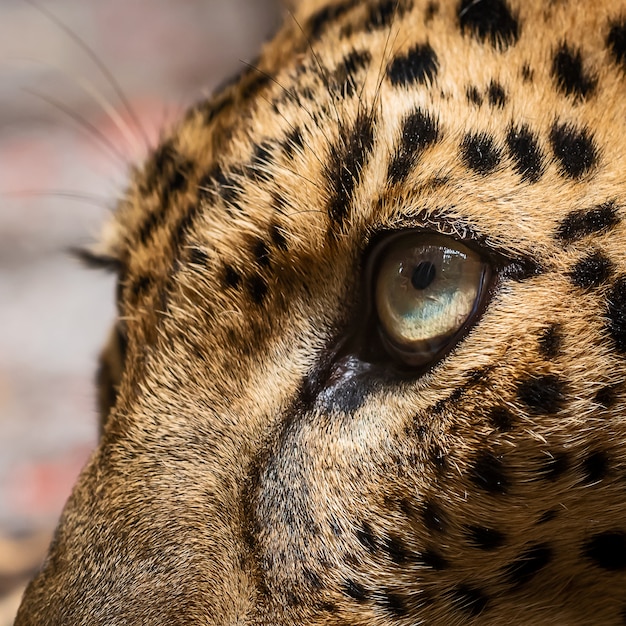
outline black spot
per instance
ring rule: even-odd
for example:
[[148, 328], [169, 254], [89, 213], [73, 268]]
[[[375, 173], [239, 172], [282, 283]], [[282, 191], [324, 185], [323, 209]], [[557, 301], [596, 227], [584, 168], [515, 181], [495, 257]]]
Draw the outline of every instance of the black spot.
[[199, 210], [197, 205], [188, 205], [182, 215], [173, 228], [170, 237], [170, 248], [176, 251], [181, 250], [183, 242], [185, 242], [192, 227], [197, 217]]
[[489, 85], [487, 93], [490, 105], [495, 107], [502, 108], [506, 105], [507, 99], [506, 93], [502, 85], [495, 81], [491, 81]]
[[607, 329], [613, 341], [618, 352], [622, 353], [626, 353], [626, 276], [622, 275], [616, 281], [608, 295], [607, 320]]
[[622, 69], [626, 70], [626, 21], [624, 19], [618, 23], [614, 23], [611, 27], [607, 37], [606, 43], [616, 63], [622, 66]]
[[368, 593], [364, 586], [353, 580], [347, 579], [342, 586], [342, 590], [344, 594], [359, 602], [363, 602], [367, 600], [369, 594]]
[[373, 553], [377, 548], [377, 540], [376, 536], [368, 522], [364, 522], [361, 528], [356, 530], [356, 535], [361, 544], [369, 551]]
[[500, 163], [500, 151], [495, 147], [493, 138], [484, 132], [479, 134], [469, 134], [465, 136], [461, 146], [461, 152], [463, 160], [466, 166], [483, 175], [490, 173]]
[[304, 145], [304, 141], [301, 129], [298, 127], [294, 127], [288, 134], [283, 141], [281, 145], [284, 152], [286, 156], [291, 157], [293, 156], [294, 151], [300, 151]]
[[500, 548], [505, 542], [505, 534], [495, 529], [482, 526], [470, 526], [468, 529], [469, 538], [472, 543], [479, 548], [486, 551], [491, 551]]
[[320, 576], [315, 571], [308, 568], [304, 568], [303, 571], [304, 578], [306, 579], [310, 587], [316, 590], [321, 589], [323, 585]]
[[154, 277], [149, 275], [139, 275], [133, 279], [129, 286], [129, 290], [132, 297], [131, 300], [135, 302], [144, 296], [150, 289], [154, 283]]
[[521, 75], [524, 82], [528, 83], [532, 83], [534, 76], [534, 72], [526, 62], [522, 67], [521, 70]]
[[166, 175], [174, 169], [178, 160], [179, 156], [172, 139], [169, 139], [161, 144], [153, 153], [151, 157], [146, 163], [143, 184], [143, 193], [148, 194], [154, 192], [161, 184], [161, 182]]
[[371, 7], [368, 16], [365, 26], [365, 30], [369, 32], [375, 30], [389, 27], [392, 23], [394, 19], [400, 19], [409, 11], [413, 8], [413, 4], [412, 0], [383, 0]]
[[467, 88], [466, 95], [469, 102], [474, 104], [478, 106], [481, 106], [483, 102], [483, 98], [480, 92], [477, 87], [473, 86]]
[[507, 475], [505, 466], [502, 457], [488, 451], [482, 451], [477, 457], [470, 471], [470, 476], [473, 482], [478, 486], [493, 494], [505, 494], [508, 490], [510, 486], [510, 481]]
[[390, 163], [387, 176], [391, 184], [395, 184], [403, 182], [417, 163], [420, 156], [425, 149], [436, 142], [439, 137], [438, 123], [426, 112], [419, 109], [407, 116], [403, 123], [401, 140]]
[[345, 0], [333, 5], [328, 5], [319, 10], [312, 15], [307, 22], [307, 26], [311, 39], [316, 39], [322, 36], [327, 26], [333, 23], [352, 9], [360, 4], [360, 0]]
[[567, 453], [560, 451], [553, 453], [548, 457], [540, 471], [543, 478], [550, 481], [555, 481], [563, 475], [568, 470], [570, 463]]
[[560, 91], [568, 96], [573, 96], [577, 99], [583, 100], [594, 91], [597, 81], [595, 78], [589, 75], [584, 71], [581, 54], [580, 50], [573, 50], [564, 42], [554, 54], [552, 68], [552, 74]]
[[440, 8], [439, 3], [435, 1], [430, 1], [427, 5], [425, 10], [424, 19], [425, 23], [429, 23], [439, 12]]
[[403, 564], [412, 559], [414, 555], [407, 549], [399, 538], [391, 536], [384, 543], [383, 547], [393, 562], [397, 564]]
[[190, 249], [189, 256], [189, 262], [192, 264], [204, 267], [208, 265], [209, 258], [207, 254], [204, 250], [195, 247]]
[[514, 163], [514, 169], [525, 181], [533, 183], [538, 181], [543, 173], [543, 154], [539, 147], [537, 138], [525, 124], [519, 127], [511, 126], [507, 134], [506, 143]]
[[263, 239], [259, 238], [255, 240], [255, 241], [252, 247], [253, 254], [256, 262], [260, 267], [269, 267], [271, 263], [270, 255], [270, 251], [266, 242]]
[[578, 210], [570, 213], [566, 217], [560, 224], [556, 233], [557, 238], [567, 242], [571, 242], [576, 241], [590, 234], [606, 232], [620, 222], [620, 218], [617, 214], [617, 210], [613, 201], [609, 201], [590, 210]]
[[574, 179], [579, 178], [589, 171], [597, 164], [598, 150], [592, 137], [586, 128], [580, 129], [569, 123], [560, 123], [556, 122], [553, 126], [550, 133], [550, 140], [553, 151], [560, 163], [560, 171], [562, 175]]
[[594, 400], [601, 405], [606, 408], [612, 407], [615, 403], [617, 399], [617, 393], [619, 390], [619, 385], [611, 385], [600, 388], [595, 395]]
[[433, 446], [430, 451], [430, 458], [436, 469], [440, 473], [444, 472], [447, 466], [447, 458], [444, 451], [438, 446]]
[[284, 235], [279, 226], [275, 224], [271, 224], [269, 230], [269, 235], [271, 239], [273, 244], [280, 250], [284, 252], [288, 251], [288, 244], [286, 239]]
[[431, 84], [437, 75], [439, 65], [437, 56], [429, 43], [416, 45], [412, 48], [404, 55], [396, 57], [387, 68], [387, 74], [393, 86], [407, 86], [415, 84]]
[[514, 418], [509, 408], [496, 406], [491, 409], [489, 415], [489, 420], [494, 428], [502, 432], [510, 432], [512, 429]]
[[508, 578], [511, 583], [516, 586], [521, 586], [526, 584], [532, 580], [540, 571], [550, 563], [553, 557], [553, 552], [548, 544], [543, 543], [534, 545], [524, 552], [505, 569]]
[[172, 195], [186, 192], [189, 186], [189, 179], [193, 172], [194, 168], [192, 161], [178, 153], [171, 139], [162, 144], [153, 154], [151, 158], [146, 164], [144, 181], [141, 186], [141, 190], [144, 195], [149, 195], [158, 191], [160, 202], [157, 210], [149, 213], [147, 218], [140, 228], [138, 236], [144, 246], [155, 229], [164, 223], [167, 210], [170, 206]]
[[216, 197], [221, 198], [227, 207], [234, 207], [243, 190], [236, 171], [224, 172], [220, 166], [216, 164], [212, 168], [199, 182], [200, 197], [206, 199], [211, 203], [215, 201]]
[[574, 285], [584, 289], [588, 289], [593, 287], [597, 287], [606, 282], [613, 272], [613, 263], [604, 255], [597, 251], [591, 253], [577, 262], [570, 272], [569, 275]]
[[275, 191], [271, 193], [270, 206], [276, 213], [280, 214], [284, 214], [289, 206], [287, 199], [279, 192]]
[[137, 236], [142, 245], [147, 245], [151, 236], [156, 229], [164, 224], [166, 216], [166, 210], [167, 206], [162, 203], [155, 210], [150, 212], [143, 224], [142, 224]]
[[317, 605], [318, 610], [325, 613], [335, 614], [337, 611], [337, 605], [332, 602], [328, 601], [324, 601]]
[[328, 80], [330, 88], [342, 98], [349, 98], [356, 92], [357, 86], [357, 79], [360, 71], [368, 67], [371, 60], [371, 53], [366, 50], [352, 50], [339, 64]]
[[432, 549], [428, 549], [420, 553], [419, 559], [424, 565], [433, 569], [433, 570], [440, 571], [447, 569], [450, 565], [443, 555]]
[[253, 152], [251, 160], [247, 170], [257, 181], [267, 181], [271, 179], [271, 175], [268, 170], [268, 166], [273, 163], [274, 158], [272, 153], [273, 147], [270, 142], [262, 142], [253, 146]]
[[502, 50], [517, 42], [520, 30], [517, 17], [512, 13], [505, 0], [483, 0], [479, 2], [475, 0], [461, 0], [458, 11], [460, 26], [463, 33], [468, 31], [483, 42], [488, 42], [493, 46]]
[[589, 484], [598, 482], [605, 478], [608, 472], [609, 466], [609, 458], [606, 452], [600, 451], [596, 451], [589, 454], [583, 461], [583, 469], [585, 476], [584, 481]]
[[239, 285], [241, 281], [241, 277], [239, 273], [230, 265], [226, 264], [223, 271], [223, 283], [224, 287], [229, 288], [235, 288]]
[[342, 62], [342, 66], [348, 77], [356, 78], [359, 72], [367, 68], [371, 62], [372, 57], [370, 52], [366, 50], [352, 50], [349, 54], [345, 56]]
[[252, 68], [248, 78], [242, 82], [238, 91], [239, 96], [244, 100], [247, 100], [257, 95], [266, 86], [273, 82], [272, 76], [261, 70], [256, 68]]
[[452, 598], [457, 609], [474, 617], [479, 615], [486, 609], [489, 600], [486, 594], [481, 590], [468, 585], [460, 585], [454, 590]]
[[480, 367], [468, 370], [466, 374], [467, 384], [471, 386], [486, 382], [488, 376], [493, 369], [490, 365], [485, 367]]
[[561, 348], [562, 340], [562, 332], [560, 324], [554, 323], [541, 331], [538, 341], [540, 354], [549, 359], [553, 359], [558, 356]]
[[261, 305], [266, 297], [268, 290], [267, 282], [260, 275], [254, 275], [247, 280], [247, 287], [248, 291], [253, 301], [256, 305]]
[[425, 525], [430, 531], [445, 533], [448, 523], [446, 517], [440, 506], [433, 502], [426, 502], [422, 514]]
[[186, 121], [192, 120], [194, 116], [200, 116], [203, 125], [208, 126], [225, 110], [233, 105], [234, 101], [232, 92], [227, 95], [218, 97], [217, 99], [212, 98], [203, 100], [199, 102], [188, 110], [185, 116]]
[[360, 181], [363, 169], [371, 153], [374, 141], [374, 121], [371, 116], [360, 113], [353, 127], [349, 129], [341, 125], [337, 144], [331, 147], [329, 162], [326, 173], [330, 188], [329, 214], [333, 224], [341, 227], [349, 212], [354, 190]]
[[545, 414], [549, 415], [557, 413], [562, 406], [565, 398], [563, 388], [563, 384], [557, 376], [549, 374], [523, 379], [518, 385], [517, 396], [534, 414]]
[[379, 601], [380, 605], [388, 612], [397, 617], [405, 616], [408, 612], [407, 600], [401, 592], [393, 591], [384, 591]]
[[610, 571], [617, 571], [626, 570], [626, 533], [621, 531], [609, 531], [598, 534], [592, 537], [583, 547], [583, 554], [601, 568]]

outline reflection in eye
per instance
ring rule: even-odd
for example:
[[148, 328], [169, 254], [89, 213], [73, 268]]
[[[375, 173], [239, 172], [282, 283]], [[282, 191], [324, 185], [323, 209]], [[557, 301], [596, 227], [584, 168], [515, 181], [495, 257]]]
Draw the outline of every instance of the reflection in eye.
[[438, 235], [418, 233], [411, 233], [393, 238], [379, 254], [375, 286], [375, 297], [381, 335], [387, 349], [392, 355], [409, 365], [418, 366], [427, 364], [435, 359], [472, 321], [478, 309], [490, 271], [489, 265], [475, 252], [452, 238]]

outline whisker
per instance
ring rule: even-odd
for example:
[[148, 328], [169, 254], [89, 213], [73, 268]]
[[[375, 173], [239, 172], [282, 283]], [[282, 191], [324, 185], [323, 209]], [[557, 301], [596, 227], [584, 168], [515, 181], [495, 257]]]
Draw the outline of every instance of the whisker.
[[51, 62], [37, 59], [22, 58], [8, 59], [7, 61], [26, 62], [43, 66], [54, 70], [65, 76], [76, 84], [98, 104], [107, 116], [113, 123], [133, 151], [136, 149], [137, 136], [124, 119], [118, 112], [115, 107], [95, 85], [92, 81], [81, 75], [73, 74], [69, 72], [61, 66]]
[[[325, 166], [323, 162], [315, 150], [314, 150], [309, 142], [303, 139], [304, 143], [321, 167]], [[278, 115], [282, 118], [291, 129], [295, 131], [297, 127], [289, 121], [289, 120], [282, 112], [278, 111]], [[266, 102], [271, 105], [270, 99], [263, 97], [263, 98]], [[329, 139], [324, 135], [327, 141]]]
[[94, 138], [98, 140], [102, 148], [106, 148], [109, 152], [125, 166], [129, 163], [125, 155], [116, 148], [116, 147], [96, 126], [61, 102], [52, 97], [30, 88], [23, 88], [23, 91], [39, 98], [61, 112], [72, 120], [80, 127]]
[[137, 115], [114, 76], [103, 61], [98, 56], [90, 46], [60, 19], [56, 15], [33, 0], [21, 0], [41, 13], [67, 35], [92, 61], [98, 68], [113, 89], [133, 123], [136, 129], [145, 145], [146, 149], [150, 150], [150, 142], [148, 136]]
[[24, 189], [14, 191], [0, 192], [0, 197], [14, 199], [29, 197], [46, 197], [48, 198], [57, 197], [69, 199], [81, 202], [109, 210], [111, 209], [110, 204], [110, 198], [87, 193], [59, 190], [42, 190]]
[[[315, 124], [318, 129], [322, 131], [324, 138], [329, 142], [329, 137], [325, 134], [324, 129], [319, 127], [313, 113], [306, 107], [302, 103], [295, 92], [291, 91], [281, 84], [276, 78], [247, 61], [241, 60], [242, 63], [266, 77], [274, 83], [286, 94], [291, 97], [292, 100], [296, 102], [299, 107], [306, 113]], [[266, 97], [264, 99], [271, 105], [271, 103]]]
[[[382, 85], [384, 81], [385, 73], [384, 69], [387, 61], [387, 55], [390, 54], [397, 41], [400, 31], [399, 27], [396, 31], [393, 40], [391, 39], [393, 28], [393, 19], [392, 21], [387, 34], [379, 68], [378, 78], [371, 109], [371, 115], [373, 116], [380, 99], [382, 91]], [[399, 1], [401, 0], [397, 0], [395, 6], [394, 11], [398, 11]]]
[[322, 64], [318, 55], [314, 50], [312, 42], [305, 32], [303, 28], [291, 10], [289, 10], [289, 14], [301, 32], [306, 41], [313, 58], [318, 67], [323, 84], [329, 97], [336, 115], [338, 126], [341, 126], [341, 120], [338, 108], [337, 107], [335, 98], [331, 88], [330, 81], [326, 69]]

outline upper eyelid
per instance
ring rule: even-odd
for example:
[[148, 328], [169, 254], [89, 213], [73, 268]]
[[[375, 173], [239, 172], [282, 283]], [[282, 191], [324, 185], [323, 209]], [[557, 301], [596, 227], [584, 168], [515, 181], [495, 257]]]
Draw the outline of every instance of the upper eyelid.
[[419, 235], [430, 235], [442, 237], [448, 237], [452, 240], [464, 245], [476, 252], [499, 268], [503, 268], [511, 264], [515, 264], [525, 267], [528, 272], [539, 274], [541, 265], [532, 255], [521, 253], [513, 253], [494, 244], [492, 240], [474, 230], [466, 229], [465, 236], [460, 236], [459, 230], [451, 225], [449, 229], [435, 228], [423, 222], [416, 224], [414, 220], [408, 220], [404, 223], [391, 228], [387, 227], [376, 231], [369, 237], [364, 251], [366, 257], [370, 257], [388, 239], [398, 237], [412, 233]]
[[[448, 236], [481, 253], [498, 264], [503, 266], [510, 263], [515, 263], [527, 266], [533, 265], [537, 268], [541, 268], [540, 257], [529, 250], [512, 250], [509, 246], [505, 247], [499, 243], [500, 237], [491, 232], [487, 232], [476, 223], [465, 217], [459, 217], [455, 206], [424, 209], [417, 208], [415, 199], [406, 198], [400, 201], [403, 213], [392, 214], [389, 218], [372, 225], [369, 231], [368, 242], [380, 240], [382, 235], [399, 231], [421, 231], [441, 235]], [[413, 211], [413, 215], [407, 215], [406, 211]], [[370, 243], [364, 249], [370, 249]]]

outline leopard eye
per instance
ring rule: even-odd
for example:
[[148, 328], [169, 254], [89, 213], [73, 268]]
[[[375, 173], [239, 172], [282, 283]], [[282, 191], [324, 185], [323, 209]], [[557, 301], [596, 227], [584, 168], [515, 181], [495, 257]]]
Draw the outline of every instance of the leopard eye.
[[375, 281], [375, 301], [381, 337], [386, 350], [395, 358], [409, 366], [423, 366], [430, 363], [453, 345], [455, 341], [476, 317], [490, 274], [490, 266], [479, 254], [450, 237], [420, 233], [393, 236], [377, 256], [377, 271]]

